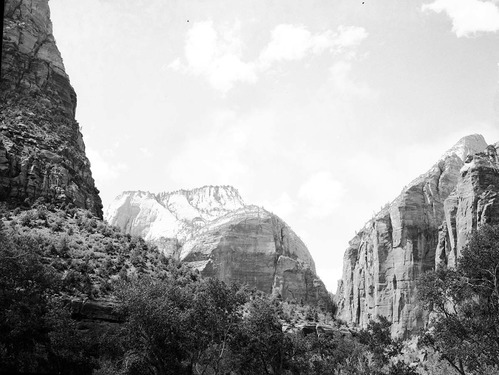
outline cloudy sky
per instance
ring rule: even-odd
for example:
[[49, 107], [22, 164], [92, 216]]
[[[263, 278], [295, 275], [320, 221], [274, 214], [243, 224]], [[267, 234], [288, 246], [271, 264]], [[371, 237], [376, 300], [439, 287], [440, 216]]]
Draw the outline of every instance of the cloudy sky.
[[397, 196], [406, 184], [429, 168], [445, 150], [467, 134], [482, 133], [490, 144], [499, 140], [499, 0], [96, 0], [50, 0], [55, 37], [78, 98], [77, 118], [82, 128], [93, 172], [105, 206], [123, 190], [145, 190], [156, 192], [221, 184], [236, 186], [247, 203], [262, 205], [282, 217], [307, 244], [315, 260], [319, 274], [333, 293], [341, 274], [343, 253], [350, 239], [380, 207]]

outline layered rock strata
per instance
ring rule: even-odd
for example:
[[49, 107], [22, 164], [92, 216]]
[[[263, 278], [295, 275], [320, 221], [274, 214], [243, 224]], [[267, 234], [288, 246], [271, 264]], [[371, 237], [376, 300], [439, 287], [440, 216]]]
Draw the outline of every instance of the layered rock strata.
[[0, 200], [14, 204], [30, 203], [40, 198], [62, 204], [69, 203], [88, 209], [98, 216], [102, 217], [102, 205], [90, 171], [90, 164], [85, 154], [85, 148], [79, 126], [75, 120], [76, 96], [65, 71], [62, 59], [54, 40], [48, 4], [48, 0], [7, 0], [5, 4], [2, 49], [0, 92]]
[[491, 217], [498, 217], [496, 193], [499, 183], [493, 171], [494, 167], [485, 154], [476, 154], [484, 151], [488, 146], [482, 136], [474, 135], [462, 139], [452, 148], [426, 173], [410, 183], [394, 201], [382, 209], [351, 241], [344, 257], [343, 275], [337, 290], [338, 318], [363, 327], [378, 315], [386, 316], [392, 323], [393, 336], [407, 336], [426, 323], [426, 315], [417, 305], [415, 282], [421, 273], [434, 268], [438, 259], [443, 258], [451, 264], [465, 243], [466, 237], [479, 221], [490, 221]]
[[227, 282], [245, 283], [262, 291], [279, 295], [284, 299], [314, 303], [325, 300], [327, 292], [321, 280], [316, 276], [314, 262], [304, 243], [280, 218], [257, 206], [245, 205], [237, 190], [229, 186], [207, 186], [198, 189], [156, 194], [145, 192], [126, 192], [117, 197], [106, 212], [106, 220], [111, 224], [118, 226], [128, 233], [139, 235], [156, 244], [166, 255], [176, 257], [196, 268], [205, 276], [214, 277]]

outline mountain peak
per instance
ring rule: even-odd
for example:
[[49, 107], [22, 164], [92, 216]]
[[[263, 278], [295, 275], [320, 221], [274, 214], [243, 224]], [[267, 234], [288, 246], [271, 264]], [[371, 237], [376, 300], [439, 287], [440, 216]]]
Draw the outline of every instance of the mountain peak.
[[463, 163], [468, 155], [472, 155], [485, 150], [488, 144], [482, 134], [472, 134], [462, 138], [442, 156], [442, 159], [454, 154], [460, 158]]
[[[106, 211], [105, 218], [110, 223], [130, 230], [133, 234], [140, 235], [147, 239], [159, 237], [177, 237], [182, 238], [199, 221], [210, 221], [223, 216], [229, 213], [247, 207], [236, 189], [231, 186], [214, 186], [208, 185], [188, 190], [184, 189], [168, 192], [154, 193], [143, 191], [126, 191], [115, 198]], [[147, 223], [152, 216], [156, 219], [156, 224], [150, 228], [136, 223]], [[135, 221], [134, 229], [127, 228]]]
[[156, 194], [159, 201], [163, 200], [167, 197], [170, 197], [174, 195], [182, 195], [186, 197], [190, 203], [196, 205], [205, 203], [208, 201], [217, 202], [222, 205], [230, 204], [231, 200], [238, 208], [245, 206], [244, 202], [237, 189], [229, 185], [206, 185], [201, 187], [190, 189], [182, 189], [170, 192], [163, 192]]

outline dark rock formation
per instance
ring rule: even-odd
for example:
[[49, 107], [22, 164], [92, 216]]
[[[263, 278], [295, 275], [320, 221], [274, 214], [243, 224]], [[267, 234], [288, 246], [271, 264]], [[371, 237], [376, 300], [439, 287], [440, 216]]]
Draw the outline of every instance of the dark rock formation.
[[261, 208], [244, 204], [236, 189], [229, 186], [206, 186], [198, 189], [156, 194], [145, 192], [126, 192], [117, 197], [106, 212], [106, 218], [109, 223], [118, 226], [128, 233], [139, 235], [154, 243], [167, 255], [176, 257], [198, 269], [202, 275], [216, 277], [227, 282], [245, 283], [267, 293], [279, 294], [283, 299], [314, 303], [327, 300], [327, 292], [321, 280], [316, 276], [314, 262], [305, 245], [293, 231], [278, 217]]
[[71, 203], [79, 207], [86, 208], [98, 216], [102, 217], [102, 205], [90, 171], [90, 164], [85, 155], [85, 148], [78, 124], [75, 120], [76, 96], [64, 68], [61, 56], [56, 46], [52, 31], [48, 0], [7, 0], [5, 5], [1, 68], [0, 95], [0, 200], [15, 204], [30, 203], [39, 198], [58, 203]]
[[113, 324], [123, 323], [124, 319], [118, 312], [119, 308], [119, 304], [115, 300], [107, 299], [90, 300], [74, 300], [70, 302], [70, 306], [72, 314], [72, 318], [79, 322], [78, 327], [81, 330], [101, 331], [106, 329]]
[[425, 324], [427, 318], [416, 303], [415, 281], [421, 273], [434, 268], [437, 262], [453, 263], [466, 241], [466, 236], [481, 222], [491, 221], [492, 216], [499, 220], [498, 203], [496, 198], [499, 187], [499, 179], [492, 161], [494, 157], [493, 147], [488, 149], [488, 156], [484, 154], [473, 155], [483, 151], [488, 147], [482, 136], [475, 135], [464, 138], [446, 153], [429, 171], [412, 182], [403, 190], [400, 196], [382, 210], [352, 239], [344, 257], [343, 276], [337, 291], [338, 317], [348, 322], [363, 326], [378, 315], [386, 316], [392, 324], [392, 333], [397, 336], [407, 335]]

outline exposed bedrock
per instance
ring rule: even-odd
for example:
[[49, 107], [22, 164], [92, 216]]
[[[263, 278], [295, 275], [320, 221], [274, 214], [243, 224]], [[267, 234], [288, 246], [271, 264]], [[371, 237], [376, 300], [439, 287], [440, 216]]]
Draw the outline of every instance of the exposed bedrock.
[[119, 226], [128, 233], [139, 235], [156, 244], [166, 255], [175, 256], [199, 270], [203, 276], [215, 277], [227, 282], [245, 283], [262, 291], [279, 295], [284, 299], [314, 303], [325, 300], [327, 292], [323, 283], [316, 275], [314, 262], [306, 246], [290, 227], [275, 215], [257, 206], [245, 205], [237, 190], [229, 186], [206, 186], [198, 189], [156, 194], [145, 192], [126, 192], [117, 197], [106, 212], [106, 218], [109, 223]]
[[452, 148], [426, 173], [410, 183], [395, 200], [382, 209], [351, 241], [344, 257], [343, 276], [339, 284], [336, 296], [339, 318], [362, 327], [378, 315], [386, 316], [392, 323], [393, 336], [406, 336], [416, 331], [426, 323], [425, 313], [417, 306], [415, 282], [421, 273], [434, 268], [440, 261], [453, 262], [447, 258], [458, 254], [472, 228], [476, 228], [477, 220], [490, 221], [499, 217], [496, 195], [499, 184], [497, 171], [490, 161], [491, 157], [480, 154], [488, 147], [482, 135], [474, 135], [463, 138]]
[[468, 157], [460, 172], [461, 177], [455, 189], [444, 203], [445, 219], [439, 233], [439, 245], [437, 249], [436, 265], [455, 267], [456, 262], [467, 242], [471, 233], [483, 224], [499, 224], [499, 159], [497, 151], [499, 144], [487, 146], [485, 151]]
[[90, 164], [85, 154], [85, 149], [79, 126], [74, 117], [76, 105], [76, 95], [65, 72], [63, 62], [54, 40], [48, 4], [48, 0], [7, 0], [5, 6], [2, 51], [0, 91], [0, 200], [16, 204], [24, 202], [29, 203], [43, 197], [48, 201], [60, 203], [72, 203], [79, 207], [85, 208], [102, 217], [102, 205], [90, 171]]

